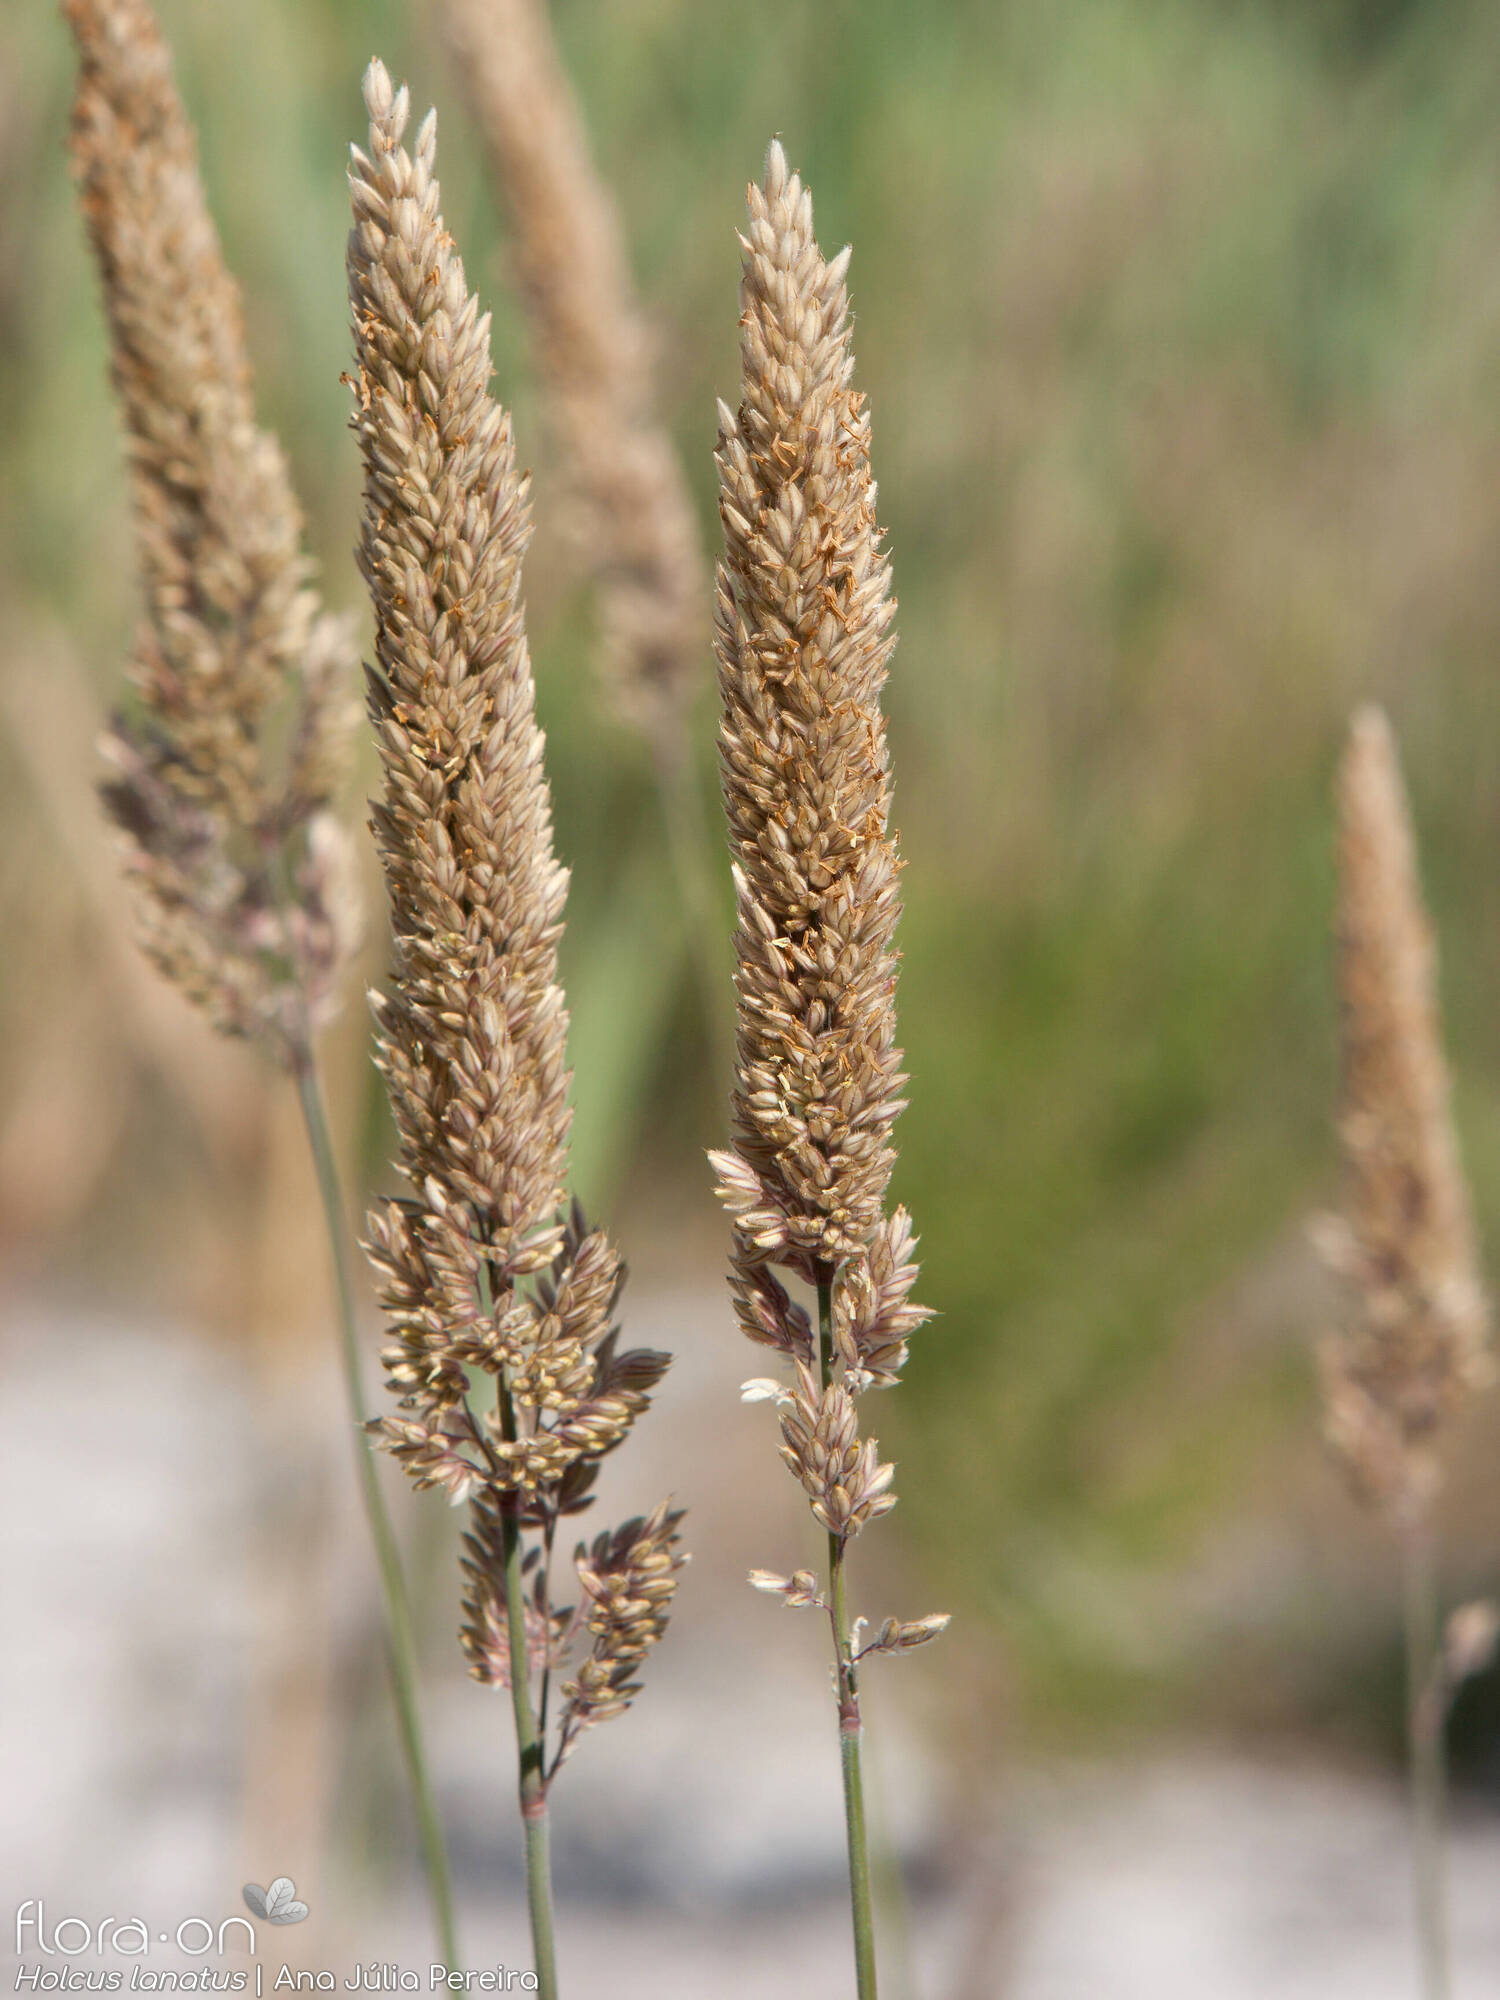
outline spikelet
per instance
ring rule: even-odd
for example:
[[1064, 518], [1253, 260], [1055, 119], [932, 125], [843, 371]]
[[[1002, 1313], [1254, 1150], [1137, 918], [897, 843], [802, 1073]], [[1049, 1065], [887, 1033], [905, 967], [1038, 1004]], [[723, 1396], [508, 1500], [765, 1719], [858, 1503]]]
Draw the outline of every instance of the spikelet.
[[602, 1533], [586, 1551], [581, 1545], [575, 1562], [585, 1597], [580, 1611], [582, 1625], [594, 1642], [575, 1679], [562, 1688], [570, 1710], [557, 1762], [566, 1758], [578, 1733], [628, 1709], [641, 1687], [633, 1677], [651, 1648], [661, 1639], [684, 1558], [678, 1551], [678, 1528], [683, 1514], [661, 1503], [648, 1518], [635, 1518], [616, 1531]]
[[113, 380], [126, 430], [146, 613], [132, 669], [138, 707], [112, 725], [105, 747], [115, 773], [103, 792], [140, 892], [145, 946], [160, 968], [233, 1035], [267, 1031], [289, 1050], [329, 1011], [357, 929], [341, 832], [329, 806], [345, 775], [355, 718], [353, 634], [346, 621], [321, 611], [302, 544], [302, 519], [278, 443], [256, 423], [238, 290], [226, 269], [199, 177], [195, 140], [173, 80], [170, 56], [146, 0], [63, 0], [81, 61], [73, 114], [73, 159], [108, 316]]
[[680, 749], [682, 709], [691, 700], [707, 650], [707, 573], [698, 527], [678, 456], [656, 413], [650, 378], [651, 339], [634, 292], [616, 206], [593, 165], [582, 119], [552, 35], [544, 0], [441, 0], [439, 15], [489, 158], [492, 182], [510, 221], [521, 289], [563, 463], [569, 542], [597, 585], [602, 667], [616, 703], [671, 756]]
[[[349, 279], [358, 366], [354, 420], [366, 472], [359, 558], [375, 608], [376, 656], [367, 681], [386, 785], [373, 822], [387, 878], [394, 943], [393, 990], [376, 1001], [380, 1051], [410, 1193], [370, 1215], [370, 1247], [394, 1341], [383, 1358], [402, 1412], [376, 1428], [415, 1481], [475, 1507], [466, 1546], [465, 1649], [477, 1678], [504, 1684], [498, 1640], [507, 1618], [500, 1529], [505, 1515], [541, 1529], [586, 1505], [599, 1459], [624, 1439], [669, 1361], [651, 1350], [619, 1351], [614, 1312], [625, 1271], [608, 1239], [567, 1206], [566, 1011], [556, 972], [567, 876], [553, 852], [550, 804], [524, 624], [521, 564], [531, 531], [527, 480], [518, 472], [509, 417], [489, 398], [489, 330], [440, 215], [432, 113], [405, 150], [408, 98], [375, 62], [365, 78], [370, 150], [352, 149]], [[550, 1660], [560, 1629], [545, 1603], [528, 1618], [536, 1658]], [[471, 1403], [471, 1375], [491, 1379], [499, 1392], [482, 1411]]]
[[[889, 562], [881, 549], [864, 398], [853, 389], [845, 253], [825, 263], [814, 238], [811, 199], [773, 142], [762, 188], [751, 188], [741, 290], [742, 400], [737, 414], [721, 404], [717, 459], [725, 551], [719, 570], [716, 644], [722, 705], [721, 768], [737, 899], [737, 1055], [731, 1152], [711, 1155], [733, 1223], [732, 1288], [742, 1330], [791, 1359], [795, 1386], [780, 1394], [782, 1450], [820, 1522], [842, 1542], [894, 1505], [890, 1469], [859, 1433], [854, 1397], [869, 1385], [893, 1383], [925, 1310], [911, 1302], [915, 1242], [905, 1210], [884, 1213], [903, 1078], [894, 1035], [899, 858], [889, 824], [891, 793], [880, 695], [893, 645]], [[776, 1271], [832, 1288], [832, 1369], [822, 1369], [807, 1315]]]
[[1433, 943], [1421, 898], [1409, 815], [1392, 731], [1382, 710], [1367, 706], [1354, 720], [1339, 776], [1338, 974], [1341, 1008], [1342, 1076], [1339, 1128], [1346, 1178], [1341, 1217], [1319, 1229], [1323, 1252], [1350, 1288], [1356, 1324], [1324, 1343], [1320, 1356], [1329, 1437], [1360, 1496], [1401, 1519], [1421, 1512], [1436, 1481], [1431, 1439], [1467, 1392], [1490, 1378], [1488, 1301], [1481, 1281], [1471, 1209], [1449, 1110], [1449, 1082], [1441, 1045]]

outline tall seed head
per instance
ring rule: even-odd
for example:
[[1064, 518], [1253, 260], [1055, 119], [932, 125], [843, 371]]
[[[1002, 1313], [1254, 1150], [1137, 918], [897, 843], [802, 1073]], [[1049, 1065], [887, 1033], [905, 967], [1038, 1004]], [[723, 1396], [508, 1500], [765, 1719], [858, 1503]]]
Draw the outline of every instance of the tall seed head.
[[717, 646], [722, 703], [721, 760], [737, 895], [738, 1072], [734, 1097], [736, 1152], [755, 1176], [771, 1234], [805, 1276], [864, 1251], [879, 1221], [894, 1158], [890, 1129], [900, 1108], [894, 1007], [899, 860], [888, 827], [891, 788], [879, 696], [892, 648], [889, 562], [880, 547], [864, 400], [853, 388], [844, 254], [825, 264], [812, 234], [812, 202], [773, 143], [763, 189], [751, 188], [741, 295], [743, 398], [738, 415], [722, 407], [718, 459], [726, 550], [719, 571]]
[[[773, 142], [762, 188], [750, 188], [741, 291], [742, 398], [737, 412], [721, 405], [717, 459], [725, 552], [719, 568], [716, 645], [722, 706], [721, 767], [737, 898], [736, 982], [739, 999], [732, 1152], [714, 1156], [722, 1197], [734, 1218], [733, 1287], [742, 1330], [798, 1362], [782, 1423], [783, 1451], [821, 1522], [845, 1538], [891, 1505], [889, 1471], [859, 1439], [852, 1394], [896, 1379], [908, 1335], [927, 1315], [908, 1300], [916, 1274], [909, 1218], [884, 1213], [903, 1078], [895, 1035], [899, 855], [889, 826], [891, 791], [880, 695], [892, 651], [890, 570], [877, 523], [868, 411], [853, 385], [845, 252], [826, 263], [813, 236], [812, 200]], [[838, 1380], [815, 1380], [811, 1327], [772, 1268], [831, 1286]]]
[[1330, 1435], [1360, 1492], [1400, 1514], [1422, 1506], [1434, 1479], [1428, 1444], [1466, 1391], [1490, 1379], [1488, 1303], [1481, 1280], [1471, 1208], [1449, 1110], [1449, 1081], [1441, 1044], [1433, 941], [1421, 899], [1410, 819], [1392, 731], [1383, 712], [1370, 706], [1356, 714], [1339, 776], [1338, 974], [1341, 1012], [1342, 1075], [1339, 1132], [1344, 1157], [1345, 1189], [1341, 1217], [1322, 1232], [1326, 1254], [1350, 1287], [1358, 1318], [1352, 1330], [1325, 1345], [1322, 1360]]
[[129, 439], [132, 499], [147, 609], [132, 671], [139, 707], [112, 727], [106, 746], [115, 773], [104, 794], [141, 891], [146, 946], [158, 963], [229, 1032], [305, 1033], [306, 1016], [326, 1013], [354, 938], [354, 915], [331, 801], [346, 772], [352, 720], [353, 639], [346, 622], [321, 612], [302, 545], [302, 520], [279, 444], [256, 423], [238, 290], [226, 268], [199, 177], [195, 139], [173, 81], [170, 56], [146, 0], [63, 0], [80, 58], [71, 143], [81, 202], [102, 279], [114, 386]]
[[408, 1176], [420, 1196], [421, 1229], [391, 1225], [410, 1250], [413, 1293], [444, 1298], [457, 1314], [478, 1306], [479, 1245], [507, 1280], [548, 1265], [560, 1239], [568, 1128], [565, 1012], [555, 957], [568, 878], [553, 853], [550, 804], [523, 618], [520, 565], [531, 534], [528, 482], [517, 471], [510, 419], [489, 397], [489, 331], [438, 210], [434, 116], [424, 119], [412, 154], [401, 145], [409, 104], [377, 64], [366, 78], [370, 152], [353, 151], [349, 276], [359, 370], [354, 425], [364, 457], [366, 491], [358, 556], [375, 605], [376, 641], [369, 702], [387, 782], [373, 822], [389, 885], [395, 956], [394, 990], [378, 1004], [382, 1052]]
[[[402, 1412], [376, 1428], [416, 1482], [473, 1507], [465, 1548], [464, 1648], [477, 1678], [499, 1686], [508, 1675], [504, 1527], [544, 1528], [587, 1506], [600, 1459], [624, 1439], [669, 1363], [664, 1353], [619, 1350], [614, 1314], [625, 1271], [610, 1241], [567, 1207], [566, 1015], [556, 960], [568, 876], [557, 860], [524, 622], [521, 564], [531, 531], [527, 482], [517, 469], [509, 417], [489, 397], [489, 330], [440, 215], [432, 113], [405, 148], [408, 99], [376, 61], [365, 76], [369, 151], [353, 148], [348, 272], [358, 368], [353, 419], [366, 474], [359, 557], [375, 609], [376, 649], [368, 696], [386, 782], [373, 821], [389, 889], [394, 956], [392, 990], [376, 1001], [379, 1063], [388, 1085], [409, 1193], [370, 1216], [370, 1246], [394, 1340], [384, 1358]], [[542, 1572], [524, 1610], [533, 1663], [559, 1661], [583, 1627], [551, 1609]], [[494, 1387], [481, 1408], [470, 1399], [486, 1377]], [[675, 1542], [675, 1516], [649, 1533]], [[623, 1561], [634, 1547], [633, 1530], [620, 1530]]]

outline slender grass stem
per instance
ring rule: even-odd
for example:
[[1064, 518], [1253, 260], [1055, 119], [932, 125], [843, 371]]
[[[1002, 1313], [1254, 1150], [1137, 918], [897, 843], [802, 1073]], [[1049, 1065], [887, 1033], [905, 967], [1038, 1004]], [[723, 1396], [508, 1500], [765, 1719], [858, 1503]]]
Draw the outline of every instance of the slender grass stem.
[[1407, 1523], [1400, 1535], [1407, 1678], [1407, 1716], [1415, 1901], [1424, 2000], [1449, 2000], [1451, 1989], [1446, 1877], [1443, 1850], [1446, 1809], [1446, 1779], [1443, 1738], [1444, 1704], [1437, 1664], [1436, 1586], [1431, 1535], [1425, 1522]]
[[[856, 1668], [852, 1650], [846, 1591], [844, 1538], [829, 1533], [830, 1609], [837, 1675], [839, 1727], [858, 2000], [876, 2000], [877, 1980], [871, 1877], [861, 1753], [862, 1728]], [[820, 1363], [822, 1384], [826, 1389], [832, 1377], [832, 1279], [818, 1279]]]
[[883, 1962], [887, 2000], [894, 1994], [900, 2000], [919, 2000], [920, 1986], [913, 1956], [909, 1896], [891, 1822], [885, 1763], [873, 1744], [865, 1744], [864, 1773], [871, 1856], [872, 1891], [877, 1931], [877, 1946]]
[[418, 1677], [415, 1632], [396, 1540], [380, 1486], [374, 1451], [365, 1428], [367, 1417], [359, 1350], [347, 1218], [331, 1137], [311, 1047], [304, 1042], [293, 1049], [292, 1066], [322, 1201], [336, 1283], [341, 1354], [347, 1399], [355, 1430], [356, 1462], [362, 1500], [377, 1564], [384, 1603], [386, 1647], [405, 1763], [419, 1830], [436, 1932], [447, 1966], [459, 1965], [450, 1875], [444, 1837], [428, 1770], [417, 1695]]
[[[542, 1559], [542, 1606], [544, 1622], [549, 1635], [552, 1628], [552, 1600], [551, 1585], [556, 1526], [556, 1514], [549, 1514], [544, 1531]], [[545, 1748], [548, 1738], [550, 1690], [552, 1669], [550, 1646], [543, 1665], [538, 1720], [538, 1733], [545, 1758]]]
[[[558, 1990], [550, 1864], [550, 1835], [543, 1739], [539, 1733], [531, 1696], [531, 1673], [525, 1623], [521, 1528], [514, 1495], [506, 1495], [501, 1520], [511, 1693], [517, 1743], [520, 1808], [524, 1831], [528, 1905], [538, 1992], [548, 2000], [555, 2000]], [[515, 1410], [510, 1393], [503, 1381], [499, 1384], [498, 1399], [502, 1436], [510, 1442], [516, 1438]]]

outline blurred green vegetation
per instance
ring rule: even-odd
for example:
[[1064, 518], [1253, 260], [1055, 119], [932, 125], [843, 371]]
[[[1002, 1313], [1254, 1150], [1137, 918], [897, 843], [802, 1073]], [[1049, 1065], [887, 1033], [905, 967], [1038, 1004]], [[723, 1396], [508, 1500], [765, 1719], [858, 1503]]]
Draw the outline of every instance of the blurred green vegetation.
[[[924, 1295], [941, 1313], [879, 1419], [900, 1460], [906, 1557], [931, 1598], [995, 1621], [1028, 1700], [1064, 1723], [1224, 1669], [1235, 1619], [1141, 1584], [1200, 1564], [1234, 1511], [1323, 1487], [1306, 1345], [1328, 1303], [1301, 1245], [1301, 1222], [1332, 1191], [1329, 774], [1351, 703], [1381, 697], [1401, 730], [1444, 962], [1460, 1116], [1485, 1225], [1500, 1224], [1500, 675], [1500, 13], [1480, 0], [985, 0], [920, 8], [879, 0], [557, 0], [556, 19], [661, 337], [661, 389], [711, 536], [713, 397], [735, 386], [736, 222], [769, 133], [779, 132], [813, 188], [825, 247], [851, 239], [858, 350], [902, 607], [889, 702], [907, 876], [901, 1021], [913, 1080], [898, 1183], [924, 1237]], [[547, 528], [547, 446], [495, 211], [430, 23], [397, 0], [162, 0], [230, 257], [245, 286], [264, 408], [289, 446], [331, 599], [354, 604], [355, 455], [344, 428], [343, 147], [359, 130], [358, 72], [374, 48], [440, 113], [446, 215], [495, 311], [497, 379], [539, 480], [532, 630], [562, 845], [575, 870], [568, 950], [585, 1192], [714, 1226], [700, 1154], [723, 1124], [643, 747], [604, 710], [589, 669], [590, 615]], [[5, 181], [0, 246], [0, 615], [64, 625], [101, 699], [111, 698], [133, 610], [129, 545], [99, 319], [62, 161], [69, 69], [64, 31], [46, 7], [9, 10], [0, 26]], [[23, 785], [10, 785], [0, 878], [11, 901], [0, 1081], [17, 1073], [60, 963], [89, 978], [86, 927], [50, 934], [24, 851], [48, 845]], [[121, 1141], [154, 1173], [150, 1106], [136, 1109]], [[697, 739], [712, 809], [712, 716], [707, 663]], [[58, 1243], [120, 1243], [82, 1218], [59, 1224]], [[373, 1175], [384, 1147], [372, 1094], [367, 1153]]]

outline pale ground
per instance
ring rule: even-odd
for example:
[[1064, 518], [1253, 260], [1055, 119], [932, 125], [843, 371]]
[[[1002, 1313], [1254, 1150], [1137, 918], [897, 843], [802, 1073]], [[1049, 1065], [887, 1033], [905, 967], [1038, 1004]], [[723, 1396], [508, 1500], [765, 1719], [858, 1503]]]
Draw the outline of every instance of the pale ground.
[[[348, 1975], [356, 1962], [395, 1962], [427, 1974], [429, 1953], [398, 1799], [383, 1759], [379, 1669], [348, 1467], [320, 1474], [329, 1427], [326, 1374], [314, 1369], [266, 1393], [229, 1358], [200, 1341], [12, 1303], [0, 1335], [6, 1439], [0, 1458], [0, 1526], [6, 1638], [0, 1660], [0, 1957], [14, 1963], [16, 1906], [41, 1897], [48, 1922], [143, 1914], [155, 1934], [194, 1914], [217, 1921], [240, 1910], [240, 1883], [290, 1873], [313, 1912], [303, 1926], [260, 1935], [267, 1993], [282, 1962]], [[655, 1499], [656, 1461], [669, 1458], [694, 1509], [695, 1567], [637, 1713], [586, 1741], [555, 1794], [567, 1988], [575, 1997], [836, 1995], [850, 1991], [837, 1800], [818, 1622], [722, 1584], [754, 1561], [796, 1561], [799, 1502], [770, 1452], [767, 1414], [734, 1401], [746, 1353], [722, 1331], [718, 1301], [658, 1302], [666, 1340], [686, 1356], [618, 1507]], [[888, 1948], [884, 2000], [1376, 2000], [1413, 1995], [1402, 1804], [1392, 1785], [1316, 1768], [1203, 1754], [1014, 1779], [959, 1863], [939, 1845], [944, 1786], [899, 1703], [941, 1689], [940, 1665], [878, 1693], [881, 1792], [901, 1804], [896, 1834], [919, 1888], [910, 1911], [915, 1979]], [[464, 1680], [448, 1639], [453, 1566], [442, 1538], [414, 1559], [435, 1618], [427, 1694], [463, 1909], [466, 1963], [524, 1964], [503, 1705]], [[1460, 1818], [1453, 1842], [1459, 2000], [1500, 1992], [1500, 1820]], [[150, 1964], [184, 1963], [158, 1944]]]

